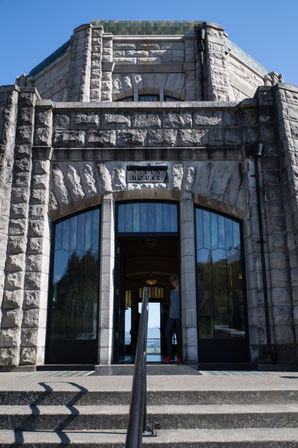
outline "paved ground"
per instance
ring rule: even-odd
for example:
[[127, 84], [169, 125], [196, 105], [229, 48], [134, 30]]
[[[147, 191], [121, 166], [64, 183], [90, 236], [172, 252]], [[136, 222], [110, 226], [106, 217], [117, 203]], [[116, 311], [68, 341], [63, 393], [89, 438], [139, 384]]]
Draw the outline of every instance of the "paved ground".
[[[233, 371], [202, 371], [201, 375], [157, 376], [148, 376], [148, 391], [162, 390], [171, 391], [193, 390], [198, 391], [226, 390], [233, 391], [241, 390], [245, 391], [250, 390], [298, 390], [298, 372], [285, 372]], [[132, 383], [132, 376], [92, 376], [92, 371], [87, 372], [77, 371], [41, 371], [39, 372], [0, 372], [0, 391], [44, 391], [44, 384], [49, 385], [53, 391], [77, 391], [80, 386], [92, 391], [130, 391]]]

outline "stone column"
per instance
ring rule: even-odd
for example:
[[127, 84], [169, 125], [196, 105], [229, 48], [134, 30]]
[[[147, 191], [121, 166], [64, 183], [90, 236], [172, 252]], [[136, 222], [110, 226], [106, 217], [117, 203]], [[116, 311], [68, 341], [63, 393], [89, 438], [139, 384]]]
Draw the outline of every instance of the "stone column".
[[99, 352], [98, 361], [100, 365], [107, 365], [111, 364], [112, 360], [113, 323], [114, 284], [115, 250], [114, 210], [115, 208], [113, 194], [111, 193], [106, 193], [103, 198], [101, 210], [101, 233], [100, 272], [100, 283], [99, 306], [99, 346], [98, 348]]
[[68, 94], [68, 101], [79, 101], [84, 102], [90, 101], [90, 90], [91, 68], [92, 33], [92, 27], [91, 23], [86, 25], [83, 25], [75, 29], [71, 39], [70, 65], [69, 72], [69, 79], [67, 88]]
[[20, 364], [25, 365], [43, 364], [44, 362], [47, 315], [50, 249], [50, 224], [48, 216], [50, 167], [53, 115], [51, 101], [36, 110], [34, 147], [33, 152], [33, 159], [30, 202], [29, 204], [28, 237], [27, 251], [25, 261], [25, 277], [22, 326], [21, 335], [21, 343]]
[[186, 191], [182, 193], [182, 198], [180, 204], [180, 229], [181, 251], [181, 295], [182, 325], [183, 347], [183, 361], [189, 363], [198, 363], [198, 342], [197, 319], [196, 286], [196, 275], [195, 234], [194, 207], [191, 193]]
[[14, 151], [14, 156], [13, 179], [10, 200], [10, 218], [8, 236], [6, 265], [5, 268], [6, 274], [2, 307], [2, 316], [0, 344], [0, 363], [5, 366], [18, 366], [20, 361], [21, 327], [23, 316], [23, 304], [25, 273], [25, 261], [27, 245], [28, 222], [29, 208], [30, 189], [32, 165], [32, 150], [34, 127], [35, 104], [37, 97], [37, 91], [33, 88], [24, 88], [19, 95], [18, 112], [18, 124], [16, 136], [16, 145]]

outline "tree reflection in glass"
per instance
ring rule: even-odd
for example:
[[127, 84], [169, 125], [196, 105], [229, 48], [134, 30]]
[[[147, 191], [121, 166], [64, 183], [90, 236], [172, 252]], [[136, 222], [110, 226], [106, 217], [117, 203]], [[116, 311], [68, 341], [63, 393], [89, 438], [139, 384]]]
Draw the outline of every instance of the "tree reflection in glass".
[[97, 325], [98, 281], [98, 255], [100, 215], [99, 208], [67, 219], [56, 224], [56, 231], [53, 276], [54, 274], [51, 319], [51, 340], [89, 340], [96, 339]]
[[230, 219], [208, 211], [196, 208], [196, 241], [197, 249], [198, 309], [199, 331], [200, 339], [222, 339], [245, 338], [245, 319], [242, 274], [240, 234], [240, 224]]

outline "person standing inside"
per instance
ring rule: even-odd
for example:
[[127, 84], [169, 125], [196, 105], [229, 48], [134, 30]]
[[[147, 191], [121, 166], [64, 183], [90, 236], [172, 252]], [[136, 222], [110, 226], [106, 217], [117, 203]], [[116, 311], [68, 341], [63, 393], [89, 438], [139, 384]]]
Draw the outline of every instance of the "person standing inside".
[[167, 357], [163, 361], [164, 363], [173, 362], [174, 360], [174, 348], [172, 342], [172, 338], [174, 333], [176, 334], [177, 342], [177, 362], [181, 364], [181, 327], [180, 304], [180, 295], [179, 278], [178, 274], [172, 274], [170, 277], [171, 284], [173, 288], [170, 293], [170, 308], [169, 317], [165, 327], [165, 336], [167, 351]]

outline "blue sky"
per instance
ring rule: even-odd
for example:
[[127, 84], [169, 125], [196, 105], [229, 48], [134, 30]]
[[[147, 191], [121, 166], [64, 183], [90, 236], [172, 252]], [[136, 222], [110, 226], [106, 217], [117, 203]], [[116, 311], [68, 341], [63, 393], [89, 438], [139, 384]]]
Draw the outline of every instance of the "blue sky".
[[286, 82], [298, 85], [298, 36], [297, 32], [298, 12], [298, 2], [294, 0], [225, 0], [146, 0], [79, 0], [0, 0], [0, 52], [1, 56], [0, 85], [13, 84], [17, 75], [28, 72], [70, 38], [73, 29], [81, 24], [90, 22], [95, 19], [101, 20], [201, 20], [217, 23], [224, 27], [230, 39], [271, 71], [282, 73]]

